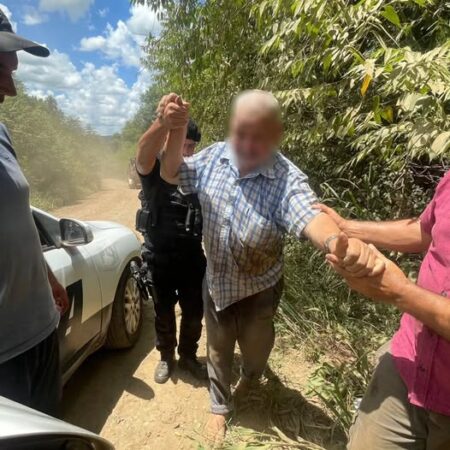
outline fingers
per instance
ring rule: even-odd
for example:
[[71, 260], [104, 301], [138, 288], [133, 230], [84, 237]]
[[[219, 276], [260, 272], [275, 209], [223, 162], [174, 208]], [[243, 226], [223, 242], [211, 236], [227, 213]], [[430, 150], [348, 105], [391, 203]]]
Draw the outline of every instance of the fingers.
[[370, 275], [368, 276], [375, 277], [381, 275], [386, 269], [386, 263], [385, 259], [382, 259], [377, 257], [376, 260], [375, 264]]
[[343, 259], [346, 257], [348, 249], [349, 243], [348, 237], [345, 233], [341, 232], [338, 237], [336, 241], [336, 245], [333, 254], [337, 256], [338, 258]]
[[55, 297], [55, 303], [61, 315], [62, 315], [68, 310], [69, 306], [69, 300], [67, 295], [64, 290], [64, 292], [58, 293]]
[[345, 258], [341, 258], [333, 254], [326, 255], [327, 261], [333, 265], [333, 268], [339, 267], [341, 269], [339, 273], [347, 278], [352, 277], [352, 278], [375, 277], [381, 275], [385, 271], [388, 261], [381, 252], [380, 252], [373, 246], [366, 246], [361, 243], [362, 246], [358, 255], [357, 248], [350, 248]]
[[363, 273], [366, 268], [370, 269], [366, 272], [369, 273], [371, 269], [370, 264], [370, 258], [372, 253], [370, 249], [366, 245], [359, 241], [352, 240], [347, 251], [347, 253], [343, 260], [341, 265], [343, 265], [347, 271], [355, 274], [360, 272]]
[[322, 203], [317, 203], [313, 205], [312, 204], [312, 208], [323, 212], [328, 214], [333, 211], [331, 208], [326, 205]]
[[344, 269], [335, 261], [333, 259], [334, 255], [327, 255], [327, 259], [328, 263], [333, 269], [334, 270], [345, 279], [349, 278], [350, 274]]

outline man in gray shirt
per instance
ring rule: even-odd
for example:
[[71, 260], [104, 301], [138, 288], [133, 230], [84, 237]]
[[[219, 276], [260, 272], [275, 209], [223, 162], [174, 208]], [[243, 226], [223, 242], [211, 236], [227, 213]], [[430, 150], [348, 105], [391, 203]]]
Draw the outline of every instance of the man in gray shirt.
[[[66, 310], [69, 303], [66, 291], [46, 265], [42, 252], [39, 236], [32, 214], [29, 201], [29, 186], [20, 168], [6, 127], [0, 123], [0, 391], [0, 395], [53, 415], [57, 414], [61, 386], [60, 377], [58, 340], [56, 330], [60, 314]], [[17, 94], [12, 76], [18, 65], [17, 51], [24, 50], [34, 55], [44, 57], [49, 55], [49, 51], [44, 47], [20, 37], [14, 33], [9, 22], [4, 13], [0, 9], [0, 103], [4, 102], [5, 96], [13, 96]]]

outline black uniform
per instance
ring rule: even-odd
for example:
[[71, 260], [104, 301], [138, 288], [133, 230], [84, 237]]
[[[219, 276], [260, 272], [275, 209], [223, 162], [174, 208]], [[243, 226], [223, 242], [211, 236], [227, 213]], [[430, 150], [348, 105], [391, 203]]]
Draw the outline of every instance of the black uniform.
[[201, 243], [201, 219], [200, 206], [196, 196], [181, 194], [177, 187], [166, 182], [160, 177], [160, 164], [157, 159], [154, 169], [146, 176], [141, 175], [142, 189], [140, 194], [142, 209], [138, 214], [138, 229], [143, 232], [145, 243], [143, 247], [143, 259], [147, 263], [152, 281], [152, 295], [154, 302], [156, 315], [155, 322], [157, 340], [156, 345], [163, 358], [171, 358], [177, 345], [176, 332], [175, 304], [179, 301], [182, 312], [178, 352], [182, 356], [190, 358], [195, 357], [202, 328], [203, 307], [202, 296], [202, 283], [206, 266], [206, 262]]

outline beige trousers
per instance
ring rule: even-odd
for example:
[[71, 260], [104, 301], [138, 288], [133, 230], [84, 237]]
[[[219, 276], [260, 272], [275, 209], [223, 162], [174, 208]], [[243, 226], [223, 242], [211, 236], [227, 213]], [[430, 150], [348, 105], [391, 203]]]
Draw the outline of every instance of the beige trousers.
[[350, 432], [350, 439], [347, 449], [352, 450], [450, 450], [450, 416], [441, 415], [410, 404], [406, 387], [397, 370], [389, 350], [389, 344], [382, 348], [383, 352], [362, 402], [358, 413]]

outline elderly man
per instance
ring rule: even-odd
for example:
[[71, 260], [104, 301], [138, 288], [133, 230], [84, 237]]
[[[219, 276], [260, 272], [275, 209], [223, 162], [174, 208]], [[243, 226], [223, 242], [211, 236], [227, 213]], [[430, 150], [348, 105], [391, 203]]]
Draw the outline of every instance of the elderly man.
[[[387, 222], [361, 222], [344, 219], [328, 207], [320, 204], [320, 209], [330, 215], [345, 233], [389, 250], [414, 253], [426, 252], [420, 271], [417, 285], [410, 281], [396, 265], [385, 259], [386, 269], [382, 276], [357, 279], [337, 265], [336, 270], [345, 277], [352, 288], [378, 301], [393, 305], [404, 312], [399, 329], [390, 343], [381, 350], [381, 356], [351, 432], [349, 450], [392, 450], [396, 449], [433, 450], [450, 450], [450, 302], [448, 298], [450, 291], [450, 171], [441, 181], [431, 202], [419, 219], [415, 219]], [[328, 255], [332, 265], [337, 261], [334, 256]]]
[[[60, 313], [66, 311], [68, 304], [68, 298], [65, 290], [45, 264], [38, 233], [32, 217], [29, 201], [29, 186], [20, 168], [6, 126], [0, 124], [0, 330], [0, 395], [53, 415], [57, 415], [61, 384], [60, 378], [58, 340], [56, 330]], [[0, 9], [0, 104], [4, 101], [5, 96], [16, 96], [16, 91], [12, 75], [18, 65], [16, 51], [24, 50], [34, 55], [44, 57], [49, 55], [48, 49], [16, 35], [4, 13]]]
[[[181, 148], [185, 130], [172, 130], [166, 149], [161, 158], [161, 175], [167, 182], [179, 184], [184, 193], [198, 193], [204, 220], [204, 242], [207, 259], [207, 273], [204, 292], [205, 316], [208, 344], [208, 371], [210, 379], [211, 410], [212, 414], [207, 427], [208, 434], [219, 437], [225, 433], [226, 415], [233, 409], [230, 388], [235, 342], [239, 343], [242, 355], [241, 379], [238, 388], [239, 392], [258, 381], [263, 373], [274, 342], [273, 320], [282, 292], [283, 252], [283, 238], [286, 233], [307, 237], [318, 247], [336, 255], [338, 261], [356, 276], [377, 274], [384, 269], [384, 264], [374, 254], [370, 248], [357, 239], [348, 239], [326, 214], [320, 214], [311, 207], [317, 199], [307, 182], [307, 177], [276, 149], [282, 137], [282, 127], [278, 102], [271, 93], [255, 90], [242, 93], [235, 99], [230, 124], [230, 141], [215, 144], [191, 158], [183, 160]], [[178, 107], [187, 109], [187, 103]]]

